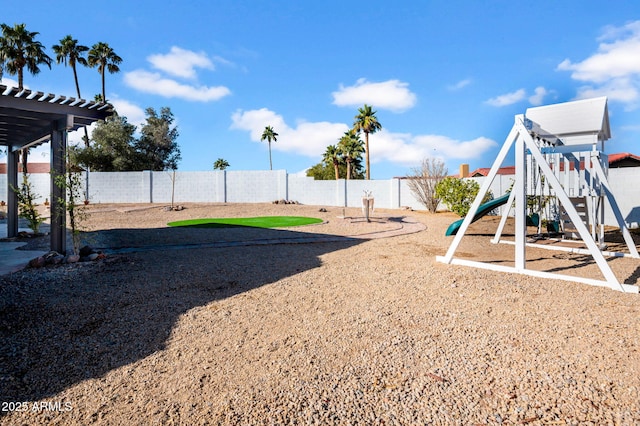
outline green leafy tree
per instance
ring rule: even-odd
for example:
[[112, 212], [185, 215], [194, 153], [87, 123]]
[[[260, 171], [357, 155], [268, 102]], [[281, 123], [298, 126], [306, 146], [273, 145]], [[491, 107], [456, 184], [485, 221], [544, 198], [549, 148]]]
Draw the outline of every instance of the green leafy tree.
[[108, 44], [103, 42], [98, 42], [92, 46], [88, 53], [88, 63], [91, 68], [96, 67], [101, 76], [101, 84], [102, 88], [101, 97], [101, 102], [106, 102], [105, 83], [105, 72], [108, 72], [112, 74], [120, 71], [118, 65], [122, 62], [122, 58], [118, 56]]
[[306, 176], [312, 177], [316, 180], [335, 180], [335, 173], [332, 166], [330, 166], [325, 162], [320, 162], [308, 168], [306, 172]]
[[373, 111], [371, 106], [365, 104], [363, 108], [359, 108], [352, 129], [359, 133], [361, 131], [365, 133], [366, 170], [366, 179], [370, 180], [370, 163], [369, 134], [375, 133], [383, 127], [376, 117], [376, 111]]
[[213, 164], [213, 169], [216, 170], [224, 170], [229, 167], [230, 167], [230, 165], [227, 161], [222, 158], [218, 158]]
[[167, 170], [176, 170], [181, 157], [181, 153], [177, 141], [179, 135], [177, 127], [174, 124], [175, 119], [169, 107], [162, 107], [159, 114], [152, 108], [147, 108], [145, 112], [147, 116], [146, 122], [141, 129], [141, 137], [135, 142], [134, 147], [136, 154], [136, 161], [134, 167], [137, 170], [152, 170], [156, 171]]
[[[24, 87], [24, 70], [25, 68], [34, 76], [40, 73], [40, 65], [44, 64], [51, 68], [51, 58], [45, 53], [45, 49], [41, 42], [37, 41], [36, 36], [40, 33], [27, 31], [25, 23], [21, 24], [16, 24], [12, 27], [5, 24], [0, 24], [2, 35], [0, 38], [0, 62], [4, 63], [4, 68], [9, 74], [18, 76], [18, 87], [21, 91]], [[25, 148], [20, 151], [24, 176], [28, 173], [27, 169], [29, 148]]]
[[269, 152], [270, 170], [274, 170], [272, 168], [271, 143], [272, 142], [277, 142], [277, 139], [278, 133], [276, 133], [272, 127], [273, 126], [266, 126], [264, 131], [261, 137], [261, 141], [267, 140], [268, 142]]
[[98, 172], [125, 171], [133, 170], [136, 153], [134, 147], [135, 140], [134, 135], [136, 127], [128, 122], [126, 117], [115, 114], [102, 121], [98, 121], [92, 133], [93, 144], [79, 151], [77, 155], [78, 162]]
[[[311, 167], [306, 172], [306, 176], [312, 177], [316, 180], [335, 180], [335, 170], [332, 164], [323, 161]], [[352, 163], [352, 179], [364, 179], [364, 171], [361, 160], [354, 160]], [[342, 162], [339, 166], [339, 172], [340, 176], [347, 176], [347, 166], [346, 162]]]
[[339, 167], [341, 163], [345, 163], [341, 155], [340, 149], [335, 145], [328, 145], [325, 152], [323, 155], [323, 161], [328, 165], [332, 165], [334, 169], [335, 175], [335, 179], [337, 180], [340, 178]]
[[360, 158], [365, 150], [363, 143], [357, 132], [353, 130], [345, 132], [338, 145], [339, 150], [346, 163], [347, 167], [346, 179], [349, 180], [353, 175], [354, 168], [353, 163]]
[[[462, 179], [450, 177], [446, 177], [436, 185], [436, 196], [453, 212], [463, 217], [467, 214], [480, 189], [480, 185], [476, 181], [469, 179]], [[484, 203], [492, 198], [492, 194], [488, 191], [483, 200]]]

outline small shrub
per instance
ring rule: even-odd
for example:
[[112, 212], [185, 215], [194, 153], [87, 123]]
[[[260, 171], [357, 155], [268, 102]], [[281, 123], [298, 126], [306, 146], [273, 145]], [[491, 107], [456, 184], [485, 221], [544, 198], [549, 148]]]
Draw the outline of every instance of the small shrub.
[[[467, 214], [480, 189], [480, 185], [476, 181], [469, 179], [462, 179], [447, 177], [440, 182], [436, 187], [436, 196], [453, 212], [463, 217]], [[483, 202], [490, 200], [493, 196], [489, 191], [484, 197]]]
[[29, 228], [36, 234], [38, 234], [40, 225], [44, 222], [44, 218], [39, 213], [34, 202], [38, 195], [33, 193], [33, 190], [27, 174], [23, 174], [23, 181], [20, 188], [11, 187], [11, 188], [16, 194], [18, 201], [19, 216], [27, 220]]
[[79, 254], [81, 243], [81, 233], [83, 229], [83, 224], [88, 217], [86, 205], [82, 188], [82, 177], [79, 172], [75, 172], [77, 165], [69, 154], [67, 154], [67, 173], [62, 175], [53, 174], [54, 184], [65, 191], [66, 195], [65, 199], [58, 199], [58, 211], [52, 213], [59, 215], [67, 215], [71, 232], [74, 254]]

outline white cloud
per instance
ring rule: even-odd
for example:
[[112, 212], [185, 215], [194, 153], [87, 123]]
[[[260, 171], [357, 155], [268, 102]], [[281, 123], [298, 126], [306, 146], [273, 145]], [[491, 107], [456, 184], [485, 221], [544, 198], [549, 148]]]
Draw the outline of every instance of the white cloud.
[[563, 71], [572, 71], [571, 77], [577, 80], [598, 83], [603, 83], [613, 78], [626, 77], [633, 75], [640, 74], [640, 63], [637, 59], [640, 54], [640, 21], [636, 21], [621, 27], [608, 27], [600, 40], [613, 40], [609, 43], [604, 42], [599, 45], [596, 53], [581, 62], [573, 63], [567, 58], [556, 67]]
[[190, 79], [194, 79], [196, 76], [195, 68], [202, 68], [212, 70], [215, 68], [213, 63], [204, 52], [195, 52], [177, 47], [173, 46], [168, 54], [158, 54], [150, 55], [147, 59], [153, 67], [174, 76]]
[[492, 106], [500, 107], [510, 105], [518, 102], [526, 98], [526, 91], [523, 89], [519, 89], [519, 90], [492, 98], [484, 102]]
[[[0, 80], [0, 84], [4, 85], [8, 87], [15, 87], [15, 88], [19, 87], [18, 82], [19, 81], [8, 78], [4, 77]], [[29, 86], [25, 84], [22, 86], [26, 89], [29, 89]]]
[[347, 124], [324, 122], [300, 122], [294, 129], [286, 124], [282, 116], [265, 108], [257, 110], [245, 111], [236, 111], [232, 116], [232, 123], [231, 128], [250, 132], [250, 140], [260, 142], [261, 136], [266, 126], [271, 126], [278, 135], [276, 143], [272, 143], [272, 150], [291, 152], [311, 157], [320, 157], [328, 145], [335, 144], [348, 128]]
[[469, 79], [465, 79], [447, 87], [449, 90], [456, 91], [461, 89], [467, 86], [471, 83], [471, 80]]
[[578, 88], [576, 99], [586, 99], [603, 96], [607, 96], [609, 100], [618, 101], [627, 104], [635, 104], [640, 98], [640, 88], [638, 84], [634, 84], [629, 78], [622, 78], [613, 80], [601, 85], [585, 85]]
[[441, 135], [414, 135], [403, 133], [392, 133], [384, 129], [370, 137], [371, 161], [375, 163], [384, 160], [394, 163], [409, 166], [414, 166], [423, 158], [432, 157], [444, 160], [467, 160], [479, 158], [489, 150], [499, 145], [493, 140], [483, 137], [479, 137], [472, 140], [462, 141]]
[[640, 21], [635, 21], [620, 27], [606, 27], [598, 41], [601, 41], [596, 52], [582, 61], [576, 62], [566, 59], [557, 66], [557, 70], [564, 71], [571, 71], [571, 77], [575, 80], [588, 83], [578, 89], [578, 99], [594, 95], [600, 96], [604, 95], [613, 100], [617, 100], [624, 103], [636, 103], [640, 98], [640, 63], [637, 59], [640, 55]]
[[357, 80], [356, 84], [352, 86], [346, 86], [340, 85], [339, 90], [332, 93], [333, 99], [333, 104], [340, 106], [361, 106], [365, 103], [371, 105], [375, 108], [380, 108], [390, 110], [396, 112], [401, 112], [411, 108], [417, 103], [417, 96], [408, 89], [409, 84], [398, 80], [390, 80], [382, 82], [370, 82], [363, 78]]
[[122, 99], [114, 99], [111, 103], [114, 107], [120, 116], [123, 116], [127, 118], [128, 123], [135, 125], [139, 130], [142, 125], [146, 122], [146, 115], [144, 109], [126, 100]]
[[193, 86], [180, 83], [172, 79], [164, 78], [158, 73], [153, 73], [143, 70], [136, 70], [125, 74], [124, 80], [127, 85], [137, 90], [148, 93], [159, 95], [168, 98], [181, 98], [187, 100], [205, 102], [218, 100], [225, 96], [229, 95], [231, 92], [227, 87], [223, 86], [210, 87], [206, 86]]
[[534, 95], [533, 95], [529, 97], [529, 101], [532, 105], [537, 106], [542, 105], [545, 96], [550, 93], [543, 87], [541, 86], [535, 88]]
[[[395, 133], [383, 129], [370, 136], [371, 161], [375, 163], [383, 161], [414, 167], [423, 157], [435, 157], [445, 159], [467, 159], [479, 158], [488, 150], [498, 146], [495, 141], [482, 137], [467, 141], [462, 141], [439, 135], [413, 135], [405, 133]], [[266, 125], [271, 125], [278, 134], [278, 141], [272, 144], [272, 150], [288, 151], [308, 156], [318, 161], [328, 145], [335, 144], [348, 128], [347, 124], [324, 122], [299, 122], [296, 127], [289, 127], [281, 115], [262, 107], [262, 110], [238, 111], [233, 114], [231, 128], [250, 132], [250, 139], [258, 143]]]

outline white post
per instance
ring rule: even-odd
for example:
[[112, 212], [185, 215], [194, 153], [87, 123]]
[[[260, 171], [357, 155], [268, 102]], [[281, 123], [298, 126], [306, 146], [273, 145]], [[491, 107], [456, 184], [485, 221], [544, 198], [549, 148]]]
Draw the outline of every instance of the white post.
[[526, 184], [527, 156], [525, 150], [525, 143], [521, 133], [516, 140], [515, 159], [516, 179], [513, 190], [515, 193], [515, 267], [518, 271], [526, 269], [525, 263], [526, 263], [525, 251], [526, 243], [526, 219], [527, 199]]
[[445, 263], [450, 263], [457, 248], [473, 219], [473, 218], [496, 175], [498, 170], [502, 165], [517, 136], [517, 130], [515, 124], [506, 139], [501, 150], [498, 155], [488, 175], [484, 181], [462, 224], [458, 230], [447, 252], [444, 257], [437, 257], [438, 261]]

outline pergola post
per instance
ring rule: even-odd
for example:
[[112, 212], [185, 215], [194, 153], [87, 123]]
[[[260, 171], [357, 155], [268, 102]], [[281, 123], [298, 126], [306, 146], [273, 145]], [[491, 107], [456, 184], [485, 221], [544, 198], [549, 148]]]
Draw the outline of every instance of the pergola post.
[[18, 150], [14, 151], [12, 146], [8, 146], [7, 153], [7, 215], [7, 236], [10, 238], [18, 236], [18, 198], [13, 188], [18, 188]]
[[51, 230], [50, 234], [51, 250], [55, 251], [62, 254], [66, 254], [66, 189], [63, 185], [59, 185], [55, 182], [60, 179], [66, 179], [66, 156], [67, 142], [66, 121], [54, 121], [51, 134], [51, 151], [50, 155], [51, 161], [51, 211]]

